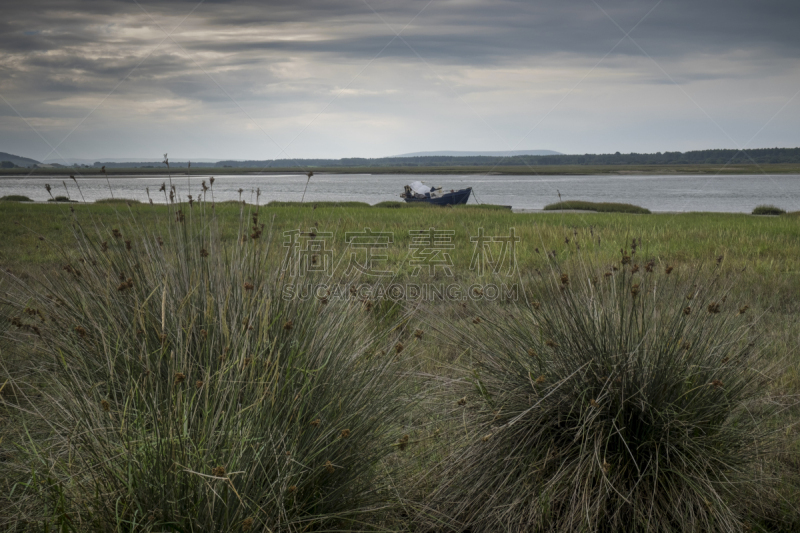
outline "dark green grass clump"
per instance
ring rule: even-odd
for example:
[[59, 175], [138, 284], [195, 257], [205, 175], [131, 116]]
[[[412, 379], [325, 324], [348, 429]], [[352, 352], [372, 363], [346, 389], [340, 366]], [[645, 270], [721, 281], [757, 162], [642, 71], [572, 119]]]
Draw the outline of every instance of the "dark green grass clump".
[[93, 203], [102, 204], [139, 204], [142, 203], [138, 200], [133, 199], [117, 198], [104, 198], [102, 199], [98, 199]]
[[384, 201], [376, 204], [372, 207], [381, 208], [391, 208], [398, 209], [403, 208], [426, 207], [431, 207], [434, 205], [427, 202], [412, 202], [410, 203], [402, 201]]
[[32, 202], [33, 200], [26, 196], [22, 195], [9, 195], [0, 197], [0, 201], [23, 202]]
[[600, 212], [619, 213], [650, 214], [651, 210], [630, 204], [622, 203], [590, 202], [588, 201], [564, 201], [547, 205], [542, 209], [547, 210], [584, 210]]
[[786, 214], [786, 211], [778, 207], [771, 205], [760, 205], [755, 208], [752, 212], [753, 215], [781, 215]]
[[360, 301], [286, 298], [281, 271], [270, 267], [267, 241], [255, 212], [232, 242], [218, 239], [215, 219], [186, 204], [175, 204], [153, 232], [146, 231], [134, 220], [88, 232], [76, 228], [77, 245], [65, 254], [63, 268], [37, 285], [9, 276], [15, 290], [6, 292], [18, 350], [24, 351], [35, 374], [19, 386], [31, 393], [19, 402], [12, 424], [46, 428], [43, 433], [20, 442], [12, 462], [4, 464], [4, 475], [20, 480], [0, 516], [0, 529], [11, 530], [32, 523], [81, 531], [295, 531], [352, 529], [379, 516], [389, 507], [386, 486], [395, 466], [384, 460], [393, 453], [410, 405], [400, 375], [396, 331], [377, 328], [375, 318]]
[[54, 197], [47, 200], [49, 202], [54, 202], [65, 203], [76, 202], [76, 200], [71, 200], [68, 196], [59, 195]]
[[303, 203], [299, 202], [279, 201], [273, 201], [268, 203], [269, 207], [297, 207], [320, 208], [342, 208], [365, 207], [370, 207], [369, 203], [352, 201], [338, 202], [334, 201], [316, 202], [307, 202]]
[[464, 437], [464, 445], [445, 461], [439, 486], [425, 509], [439, 511], [438, 519], [454, 531], [590, 531], [613, 532], [741, 531], [769, 500], [772, 468], [762, 463], [775, 442], [775, 428], [769, 425], [775, 411], [767, 397], [770, 367], [753, 342], [755, 335], [744, 304], [729, 301], [708, 276], [683, 279], [657, 271], [652, 263], [635, 269], [623, 262], [621, 271], [556, 273], [538, 289], [538, 301], [503, 313], [483, 313], [475, 307], [476, 318], [452, 332], [453, 339], [463, 342], [470, 355], [453, 395], [454, 425]]

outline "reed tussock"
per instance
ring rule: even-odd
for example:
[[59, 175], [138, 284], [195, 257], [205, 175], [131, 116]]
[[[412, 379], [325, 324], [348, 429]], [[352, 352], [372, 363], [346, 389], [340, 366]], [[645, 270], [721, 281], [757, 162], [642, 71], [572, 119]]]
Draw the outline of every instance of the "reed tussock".
[[14, 422], [40, 428], [38, 434], [18, 443], [19, 451], [4, 470], [18, 481], [0, 519], [5, 530], [62, 528], [83, 531], [272, 531], [351, 530], [377, 520], [391, 508], [385, 485], [397, 462], [387, 461], [402, 434], [398, 420], [411, 406], [401, 374], [405, 365], [389, 350], [398, 340], [395, 331], [382, 331], [360, 302], [283, 299], [284, 276], [272, 263], [257, 213], [243, 213], [236, 242], [218, 240], [213, 211], [176, 203], [154, 231], [146, 231], [133, 219], [122, 217], [117, 227], [75, 227], [76, 247], [70, 248], [59, 273], [37, 283], [18, 280], [5, 297], [20, 318], [14, 333], [17, 350], [24, 350], [34, 374], [16, 384], [28, 393], [16, 403]]
[[426, 522], [432, 519], [452, 531], [634, 531], [638, 532], [743, 531], [769, 504], [777, 477], [765, 462], [776, 446], [775, 406], [767, 398], [773, 367], [757, 346], [758, 331], [745, 303], [730, 301], [712, 274], [686, 274], [670, 269], [639, 269], [626, 254], [615, 272], [583, 266], [566, 273], [555, 271], [538, 287], [530, 303], [490, 314], [474, 309], [478, 319], [440, 328], [466, 351], [449, 402], [461, 443], [438, 470], [438, 485], [427, 502]]

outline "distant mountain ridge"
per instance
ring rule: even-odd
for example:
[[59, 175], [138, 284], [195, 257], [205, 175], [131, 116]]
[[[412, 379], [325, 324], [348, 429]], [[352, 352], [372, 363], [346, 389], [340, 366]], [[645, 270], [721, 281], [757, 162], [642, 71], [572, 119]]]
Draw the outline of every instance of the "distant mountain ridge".
[[8, 161], [16, 165], [24, 167], [31, 166], [35, 164], [41, 164], [40, 162], [32, 159], [3, 152], [0, 152], [0, 161]]
[[530, 156], [564, 155], [562, 153], [550, 150], [516, 150], [514, 151], [432, 151], [416, 152], [390, 156], [391, 158], [404, 157], [431, 157], [435, 156], [456, 157], [472, 157], [476, 156], [499, 157]]

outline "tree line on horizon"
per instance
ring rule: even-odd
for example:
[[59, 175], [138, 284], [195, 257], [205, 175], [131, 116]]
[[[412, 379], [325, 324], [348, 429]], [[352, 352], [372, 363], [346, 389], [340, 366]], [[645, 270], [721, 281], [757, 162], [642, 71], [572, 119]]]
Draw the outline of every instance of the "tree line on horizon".
[[[240, 160], [224, 160], [214, 163], [202, 162], [190, 163], [194, 168], [289, 168], [301, 165], [304, 169], [322, 167], [332, 168], [383, 167], [480, 167], [551, 166], [654, 165], [692, 165], [713, 164], [717, 165], [764, 164], [800, 164], [800, 148], [765, 148], [751, 150], [719, 149], [678, 152], [661, 152], [646, 154], [634, 153], [622, 154], [618, 152], [613, 154], [579, 154], [500, 156], [436, 156], [328, 159], [317, 158], [309, 159]], [[160, 162], [94, 162], [94, 168], [161, 168], [164, 164]], [[185, 166], [187, 161], [174, 161], [172, 167]]]
[[[720, 149], [679, 152], [661, 152], [649, 154], [631, 153], [567, 155], [569, 154], [534, 156], [528, 155], [503, 157], [497, 156], [434, 156], [367, 158], [244, 160], [223, 160], [216, 163], [192, 163], [192, 167], [241, 168], [284, 168], [296, 166], [301, 161], [304, 168], [315, 167], [405, 167], [458, 166], [532, 166], [585, 165], [681, 165], [704, 164], [767, 164], [800, 163], [800, 148], [767, 148], [742, 151], [733, 149]], [[160, 163], [98, 163], [93, 164], [97, 167], [104, 165], [110, 168], [160, 166]]]

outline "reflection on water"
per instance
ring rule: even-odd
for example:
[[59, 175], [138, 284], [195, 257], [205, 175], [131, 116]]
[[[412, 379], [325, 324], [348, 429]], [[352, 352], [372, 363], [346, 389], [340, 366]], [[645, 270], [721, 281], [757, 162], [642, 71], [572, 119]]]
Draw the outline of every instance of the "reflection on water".
[[[546, 176], [424, 175], [319, 174], [311, 177], [305, 197], [305, 202], [326, 201], [358, 201], [372, 204], [389, 200], [398, 200], [404, 185], [415, 180], [442, 187], [446, 190], [473, 187], [474, 194], [470, 202], [510, 205], [522, 209], [539, 209], [558, 200], [558, 192], [563, 200], [581, 200], [631, 203], [656, 211], [679, 211], [751, 212], [756, 205], [771, 204], [789, 211], [800, 211], [800, 175], [729, 175], [707, 176], [633, 175]], [[243, 190], [242, 199], [255, 203], [257, 188], [261, 191], [260, 202], [279, 201], [300, 201], [307, 181], [305, 174], [287, 175], [243, 175], [215, 176], [213, 199], [219, 201], [239, 199], [239, 189]], [[92, 201], [113, 196], [104, 178], [78, 178], [80, 189], [68, 178], [0, 178], [0, 196], [20, 194], [41, 202], [49, 198], [44, 186], [50, 183], [54, 195], [68, 195], [74, 199]], [[166, 197], [158, 189], [167, 176], [110, 178], [114, 197], [148, 201], [146, 187], [153, 201], [163, 203]], [[172, 181], [183, 201], [191, 194], [196, 198], [202, 194], [201, 182], [210, 176], [174, 177]], [[205, 196], [208, 201], [213, 200], [210, 190]]]

